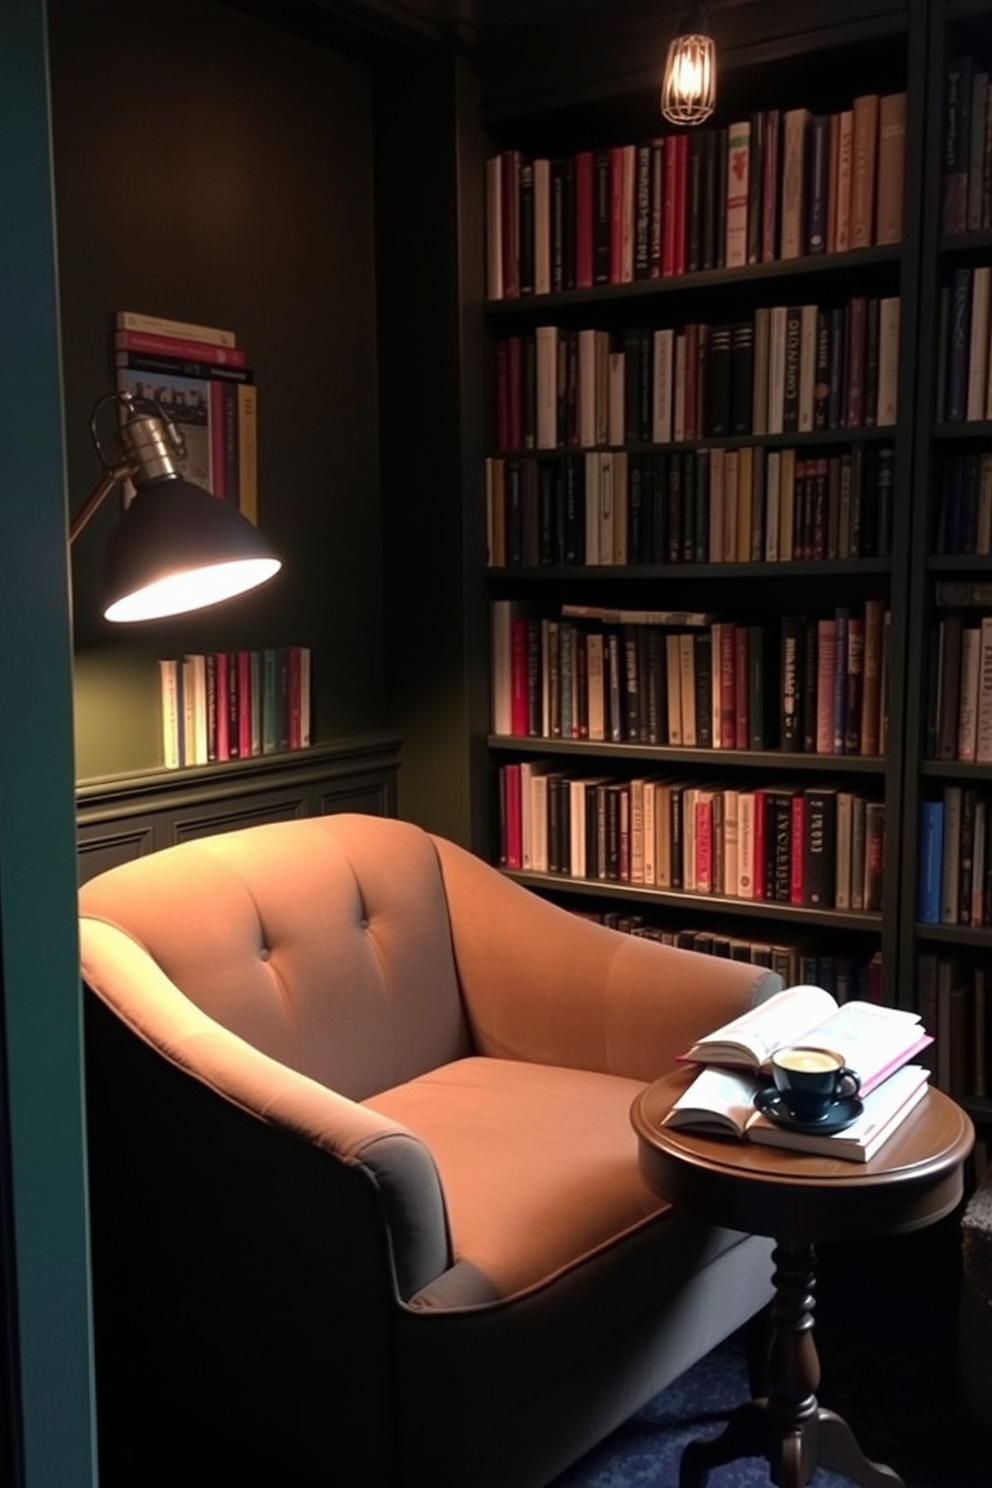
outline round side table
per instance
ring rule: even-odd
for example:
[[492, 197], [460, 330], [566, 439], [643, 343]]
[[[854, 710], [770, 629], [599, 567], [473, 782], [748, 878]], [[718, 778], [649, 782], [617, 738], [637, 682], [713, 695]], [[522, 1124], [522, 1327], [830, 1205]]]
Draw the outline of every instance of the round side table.
[[805, 1488], [817, 1466], [846, 1474], [863, 1488], [903, 1488], [894, 1470], [866, 1459], [846, 1421], [817, 1402], [820, 1372], [813, 1332], [816, 1244], [906, 1233], [942, 1219], [955, 1208], [963, 1194], [963, 1165], [975, 1140], [971, 1120], [954, 1101], [932, 1088], [872, 1160], [859, 1164], [662, 1127], [663, 1118], [696, 1072], [682, 1069], [653, 1083], [635, 1101], [630, 1115], [638, 1138], [640, 1167], [646, 1180], [670, 1202], [722, 1226], [775, 1238], [771, 1343], [768, 1358], [768, 1395], [739, 1406], [718, 1438], [691, 1442], [683, 1452], [679, 1488], [704, 1488], [711, 1468], [743, 1456], [765, 1456], [774, 1482], [784, 1488]]

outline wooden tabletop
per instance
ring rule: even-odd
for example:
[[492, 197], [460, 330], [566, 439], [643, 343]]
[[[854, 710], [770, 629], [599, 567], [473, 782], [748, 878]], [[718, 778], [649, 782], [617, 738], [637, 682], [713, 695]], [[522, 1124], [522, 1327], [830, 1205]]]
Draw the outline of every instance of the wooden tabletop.
[[630, 1115], [639, 1140], [639, 1162], [645, 1179], [669, 1201], [720, 1225], [777, 1239], [814, 1242], [855, 1239], [908, 1232], [941, 1219], [956, 1206], [963, 1194], [963, 1164], [975, 1142], [971, 1119], [952, 1099], [932, 1088], [868, 1163], [822, 1157], [663, 1127], [660, 1122], [697, 1071], [681, 1069], [654, 1082], [635, 1101]]

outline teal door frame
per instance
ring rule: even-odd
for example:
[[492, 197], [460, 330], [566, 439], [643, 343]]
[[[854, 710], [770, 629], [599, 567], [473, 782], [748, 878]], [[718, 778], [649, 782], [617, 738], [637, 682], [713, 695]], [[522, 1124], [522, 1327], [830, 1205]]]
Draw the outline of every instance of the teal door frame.
[[8, 1237], [3, 1280], [13, 1481], [17, 1488], [89, 1488], [97, 1482], [87, 1224], [81, 1018], [75, 902], [75, 833], [71, 671], [72, 663], [56, 262], [44, 0], [4, 0], [0, 8], [0, 651], [0, 1064], [0, 1096], [6, 1128], [3, 1228]]

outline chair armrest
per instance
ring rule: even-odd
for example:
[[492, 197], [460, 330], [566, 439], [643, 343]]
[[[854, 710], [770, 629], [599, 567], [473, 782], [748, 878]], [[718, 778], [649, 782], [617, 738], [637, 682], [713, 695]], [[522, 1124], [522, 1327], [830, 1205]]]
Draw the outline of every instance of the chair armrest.
[[433, 837], [447, 894], [456, 966], [477, 1053], [561, 1065], [650, 1080], [668, 1071], [675, 1059], [696, 1039], [781, 988], [781, 978], [763, 968], [680, 949], [611, 930], [573, 914], [528, 891], [455, 844]]
[[444, 1199], [434, 1160], [424, 1143], [405, 1127], [295, 1071], [263, 1053], [209, 1017], [193, 1004], [134, 939], [112, 924], [83, 915], [80, 920], [81, 965], [84, 982], [134, 1034], [162, 1056], [226, 1100], [264, 1122], [280, 1128], [346, 1166], [363, 1173], [375, 1187], [390, 1240], [398, 1295], [405, 1299], [447, 1270], [452, 1261]]

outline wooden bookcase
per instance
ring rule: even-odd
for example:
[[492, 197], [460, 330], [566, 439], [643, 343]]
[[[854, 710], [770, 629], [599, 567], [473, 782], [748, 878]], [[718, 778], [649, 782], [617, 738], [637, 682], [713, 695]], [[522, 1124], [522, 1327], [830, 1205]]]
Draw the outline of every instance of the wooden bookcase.
[[[947, 659], [953, 649], [960, 656], [953, 629], [980, 631], [982, 617], [992, 615], [992, 557], [961, 503], [962, 521], [953, 516], [958, 497], [951, 474], [978, 474], [983, 453], [992, 461], [992, 424], [988, 410], [966, 405], [971, 336], [966, 334], [959, 356], [965, 403], [960, 409], [950, 394], [949, 341], [941, 297], [952, 303], [956, 285], [973, 284], [974, 270], [992, 266], [992, 233], [988, 209], [954, 224], [944, 213], [948, 152], [948, 79], [957, 58], [972, 58], [975, 72], [992, 68], [992, 7], [976, 0], [937, 0], [929, 14], [925, 157], [929, 163], [923, 182], [922, 249], [909, 588], [913, 596], [907, 634], [907, 723], [904, 756], [904, 864], [900, 893], [901, 977], [938, 1033], [942, 1083], [986, 1123], [992, 1118], [992, 1054], [987, 1017], [992, 961], [992, 926], [981, 902], [972, 905], [969, 886], [985, 889], [981, 846], [974, 857], [974, 809], [992, 795], [992, 764], [977, 747], [977, 730], [960, 729], [963, 692], [948, 682]], [[943, 832], [939, 851], [931, 849], [932, 908], [924, 908], [928, 834], [923, 823], [923, 802], [938, 804]], [[953, 818], [964, 821], [963, 837], [948, 828]], [[970, 103], [971, 77], [965, 77], [961, 90]], [[962, 158], [967, 167], [968, 140]]]
[[[862, 94], [908, 93], [903, 229], [900, 243], [489, 301], [482, 311], [489, 337], [488, 454], [490, 461], [515, 453], [497, 447], [497, 372], [500, 343], [550, 325], [563, 331], [606, 330], [622, 345], [625, 330], [745, 321], [765, 307], [845, 304], [854, 296], [900, 297], [897, 420], [891, 427], [830, 428], [809, 433], [713, 435], [664, 446], [665, 452], [754, 451], [753, 460], [789, 448], [796, 456], [865, 455], [885, 443], [894, 461], [893, 518], [887, 542], [862, 556], [772, 561], [701, 561], [702, 550], [635, 563], [562, 564], [560, 547], [549, 562], [484, 564], [487, 600], [513, 602], [539, 617], [560, 619], [563, 603], [612, 609], [706, 611], [725, 621], [764, 626], [775, 677], [782, 617], [804, 614], [830, 618], [840, 606], [859, 614], [868, 600], [882, 600], [889, 613], [885, 756], [786, 751], [775, 729], [774, 706], [761, 748], [719, 749], [579, 738], [487, 734], [488, 851], [497, 862], [504, 848], [500, 771], [505, 765], [534, 761], [556, 773], [605, 776], [625, 783], [650, 774], [719, 791], [832, 785], [885, 803], [885, 885], [881, 910], [858, 911], [627, 882], [617, 878], [509, 869], [523, 883], [579, 911], [647, 919], [661, 927], [760, 943], [813, 945], [817, 960], [798, 963], [822, 981], [839, 956], [863, 968], [880, 961], [881, 969], [847, 982], [900, 1005], [913, 1003], [916, 983], [906, 974], [913, 947], [903, 932], [905, 885], [916, 843], [906, 791], [917, 792], [908, 744], [920, 718], [912, 655], [918, 629], [919, 537], [906, 512], [924, 498], [918, 418], [918, 337], [929, 320], [920, 227], [935, 156], [924, 154], [936, 71], [922, 8], [880, 3], [837, 7], [830, 21], [795, 35], [777, 5], [716, 12], [721, 62], [719, 111], [705, 127], [724, 126], [770, 108], [836, 113]], [[511, 149], [531, 160], [642, 142], [669, 131], [657, 113], [657, 67], [647, 68], [649, 50], [660, 51], [649, 22], [585, 35], [578, 16], [567, 45], [556, 55], [553, 27], [534, 27], [530, 46], [491, 47], [481, 55], [482, 111], [491, 156]], [[649, 440], [622, 446], [628, 458], [658, 452]], [[562, 460], [561, 452], [539, 451], [541, 459]], [[487, 500], [480, 471], [476, 499]]]

